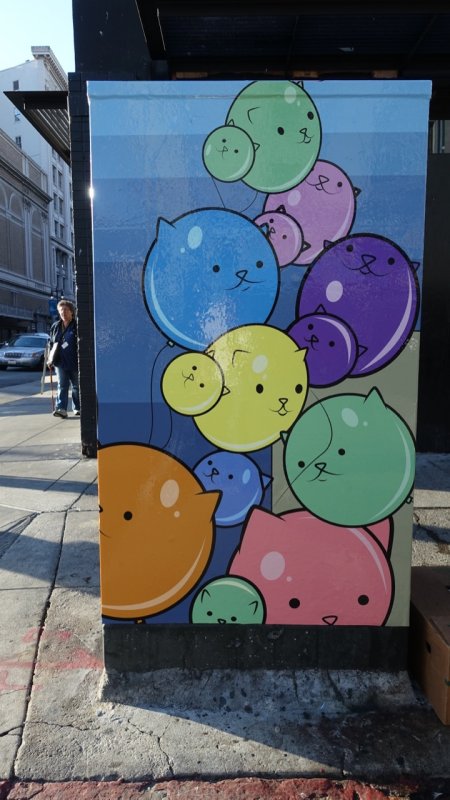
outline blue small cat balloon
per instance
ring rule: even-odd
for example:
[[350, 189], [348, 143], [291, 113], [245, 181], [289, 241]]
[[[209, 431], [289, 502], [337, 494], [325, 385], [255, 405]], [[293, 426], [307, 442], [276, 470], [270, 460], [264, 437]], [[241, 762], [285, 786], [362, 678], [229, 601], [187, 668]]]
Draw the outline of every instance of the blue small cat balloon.
[[263, 232], [250, 220], [234, 211], [210, 208], [192, 211], [170, 222], [160, 218], [157, 225], [157, 235], [147, 254], [143, 275], [143, 292], [148, 311], [156, 325], [170, 341], [190, 350], [202, 351], [213, 341], [230, 329], [245, 325], [266, 322], [276, 302], [279, 290], [280, 272], [275, 253]]
[[262, 473], [256, 463], [247, 456], [239, 453], [223, 451], [215, 451], [203, 458], [194, 468], [194, 473], [206, 491], [220, 490], [223, 494], [215, 512], [215, 524], [222, 527], [229, 527], [242, 523], [251, 507], [260, 504], [265, 489], [270, 483], [272, 479]]

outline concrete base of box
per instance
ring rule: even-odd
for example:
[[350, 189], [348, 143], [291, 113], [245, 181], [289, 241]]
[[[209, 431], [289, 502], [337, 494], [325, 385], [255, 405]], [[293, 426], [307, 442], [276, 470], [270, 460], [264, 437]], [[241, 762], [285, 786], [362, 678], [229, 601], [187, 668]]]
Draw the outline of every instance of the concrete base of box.
[[418, 683], [441, 721], [446, 725], [450, 725], [450, 567], [414, 567], [412, 571], [411, 592], [411, 615], [409, 656], [411, 673]]
[[104, 658], [106, 670], [142, 672], [160, 669], [175, 668], [204, 670], [215, 669], [336, 669], [379, 670], [397, 672], [407, 669], [408, 639], [408, 627], [332, 626], [301, 627], [297, 626], [252, 625], [133, 625], [117, 623], [103, 626]]

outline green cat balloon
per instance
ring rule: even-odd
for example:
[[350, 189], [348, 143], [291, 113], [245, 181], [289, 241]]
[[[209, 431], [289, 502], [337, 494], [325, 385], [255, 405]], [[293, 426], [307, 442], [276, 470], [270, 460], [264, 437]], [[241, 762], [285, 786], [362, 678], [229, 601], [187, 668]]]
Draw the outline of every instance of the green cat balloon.
[[232, 182], [242, 179], [249, 171], [254, 163], [255, 155], [255, 146], [247, 133], [232, 124], [217, 128], [211, 132], [204, 143], [203, 152], [203, 161], [206, 168], [212, 176], [224, 182]]
[[191, 610], [191, 619], [192, 623], [239, 624], [260, 624], [264, 622], [266, 612], [264, 600], [255, 586], [250, 582], [242, 578], [231, 576], [214, 579], [202, 587], [194, 599]]
[[317, 109], [309, 95], [295, 82], [283, 80], [281, 81], [255, 81], [243, 89], [231, 105], [226, 120], [226, 125], [234, 125], [247, 133], [255, 147], [255, 156], [253, 165], [243, 178], [244, 183], [259, 191], [271, 193], [285, 191], [295, 186], [306, 177], [313, 168], [319, 154], [321, 142], [321, 123]]
[[402, 418], [386, 404], [378, 390], [374, 387], [368, 395], [346, 394], [330, 397], [311, 406], [298, 420], [285, 440], [284, 466], [287, 479], [293, 492], [303, 506], [316, 516], [331, 523], [348, 526], [365, 526], [382, 520], [390, 516], [404, 503], [411, 491], [414, 482], [415, 450], [413, 436]]

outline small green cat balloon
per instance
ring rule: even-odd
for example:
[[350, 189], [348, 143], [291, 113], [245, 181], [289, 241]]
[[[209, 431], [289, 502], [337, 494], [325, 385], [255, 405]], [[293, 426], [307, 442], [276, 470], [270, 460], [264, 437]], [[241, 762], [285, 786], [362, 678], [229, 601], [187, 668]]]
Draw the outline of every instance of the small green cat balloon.
[[375, 523], [392, 515], [405, 501], [412, 490], [415, 466], [415, 448], [413, 436], [402, 418], [386, 404], [378, 390], [374, 387], [368, 395], [346, 394], [330, 397], [311, 406], [297, 421], [286, 440], [284, 467], [289, 485], [301, 504], [317, 517], [338, 525], [363, 526]]
[[237, 577], [223, 577], [211, 581], [202, 587], [194, 599], [191, 609], [191, 619], [192, 623], [235, 624], [260, 624], [264, 622], [266, 613], [265, 604], [261, 595], [254, 585], [245, 579]]

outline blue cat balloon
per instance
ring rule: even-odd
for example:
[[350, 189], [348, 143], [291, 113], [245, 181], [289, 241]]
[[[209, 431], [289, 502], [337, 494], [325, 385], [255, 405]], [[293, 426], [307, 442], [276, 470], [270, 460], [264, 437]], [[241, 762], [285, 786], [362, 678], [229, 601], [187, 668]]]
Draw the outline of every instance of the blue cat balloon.
[[274, 250], [261, 230], [250, 219], [230, 210], [208, 208], [190, 212], [170, 222], [162, 218], [158, 220], [156, 237], [147, 254], [143, 275], [143, 290], [147, 309], [155, 324], [169, 340], [187, 349], [201, 351], [226, 331], [244, 325], [267, 322], [278, 296], [280, 271]]
[[215, 512], [215, 521], [218, 526], [228, 527], [239, 524], [244, 521], [251, 507], [260, 504], [265, 489], [271, 481], [270, 477], [263, 475], [255, 462], [247, 456], [239, 453], [223, 451], [215, 451], [203, 458], [194, 468], [194, 473], [206, 491], [219, 490], [223, 493]]

